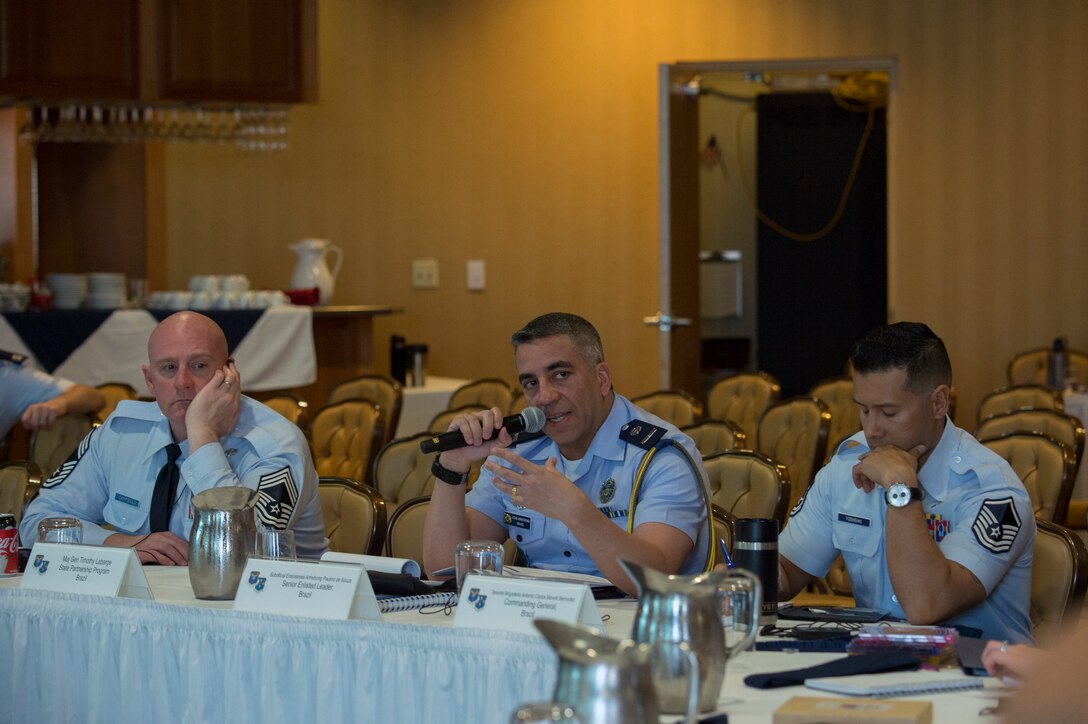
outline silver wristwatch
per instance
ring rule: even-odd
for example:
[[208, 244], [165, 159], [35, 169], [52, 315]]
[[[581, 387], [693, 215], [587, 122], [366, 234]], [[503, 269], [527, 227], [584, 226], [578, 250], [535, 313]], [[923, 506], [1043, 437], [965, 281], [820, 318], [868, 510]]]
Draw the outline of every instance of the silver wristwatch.
[[923, 501], [923, 493], [919, 487], [912, 487], [900, 482], [891, 484], [885, 491], [885, 498], [888, 506], [896, 508], [902, 508], [907, 506], [913, 500]]

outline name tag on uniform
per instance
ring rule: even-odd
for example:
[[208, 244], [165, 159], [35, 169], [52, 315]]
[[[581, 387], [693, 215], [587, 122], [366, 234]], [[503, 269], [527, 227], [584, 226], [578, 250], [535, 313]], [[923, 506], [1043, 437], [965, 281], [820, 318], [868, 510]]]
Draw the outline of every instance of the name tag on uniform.
[[135, 507], [139, 507], [139, 501], [135, 499], [118, 492], [115, 494], [114, 499], [118, 501], [129, 505]]
[[513, 513], [509, 511], [504, 511], [504, 524], [510, 526], [527, 530], [531, 529], [531, 518]]
[[869, 519], [840, 512], [837, 519], [841, 522], [857, 525], [865, 527], [870, 527], [871, 523]]

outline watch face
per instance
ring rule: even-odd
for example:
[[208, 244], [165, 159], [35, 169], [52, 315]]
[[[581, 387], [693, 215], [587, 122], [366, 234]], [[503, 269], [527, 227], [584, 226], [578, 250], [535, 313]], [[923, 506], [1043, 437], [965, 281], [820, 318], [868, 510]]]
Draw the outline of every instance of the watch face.
[[886, 500], [888, 505], [899, 508], [904, 507], [909, 504], [912, 499], [912, 493], [911, 488], [902, 483], [896, 483], [888, 487], [886, 494]]

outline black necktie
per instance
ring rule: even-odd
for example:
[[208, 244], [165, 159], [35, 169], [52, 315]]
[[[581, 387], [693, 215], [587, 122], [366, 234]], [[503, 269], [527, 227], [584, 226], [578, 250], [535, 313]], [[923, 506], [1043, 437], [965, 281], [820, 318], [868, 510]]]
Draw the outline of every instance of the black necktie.
[[174, 442], [166, 446], [167, 456], [167, 461], [160, 470], [157, 476], [151, 504], [149, 520], [151, 533], [169, 530], [170, 513], [173, 506], [180, 475], [179, 469], [176, 463], [181, 451], [179, 445]]

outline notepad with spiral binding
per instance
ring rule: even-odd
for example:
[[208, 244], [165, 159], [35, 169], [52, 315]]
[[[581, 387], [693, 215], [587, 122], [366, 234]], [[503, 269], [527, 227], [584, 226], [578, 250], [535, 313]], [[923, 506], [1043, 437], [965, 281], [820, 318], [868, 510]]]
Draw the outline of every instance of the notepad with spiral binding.
[[382, 599], [378, 601], [379, 610], [383, 613], [416, 610], [432, 606], [445, 607], [452, 607], [457, 605], [458, 595], [454, 592], [440, 592], [429, 594]]
[[927, 671], [900, 672], [839, 677], [806, 679], [804, 683], [807, 688], [852, 696], [869, 696], [878, 697], [901, 696], [914, 696], [942, 692], [984, 688], [984, 681], [979, 678], [956, 675], [943, 675], [939, 673]]

